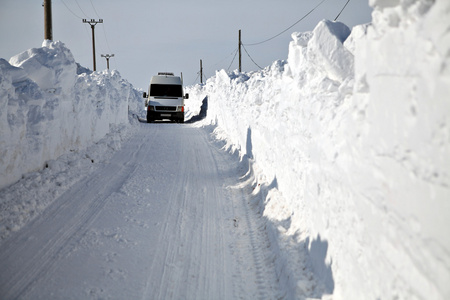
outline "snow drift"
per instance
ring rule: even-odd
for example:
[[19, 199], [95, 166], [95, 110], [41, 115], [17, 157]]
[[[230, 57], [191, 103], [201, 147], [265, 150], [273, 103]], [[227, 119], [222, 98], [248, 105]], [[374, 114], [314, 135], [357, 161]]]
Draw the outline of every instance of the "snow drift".
[[112, 128], [129, 124], [128, 111], [138, 111], [140, 100], [139, 93], [127, 81], [123, 80], [117, 71], [109, 71], [91, 72], [76, 63], [70, 51], [60, 42], [44, 41], [41, 48], [31, 49], [11, 58], [9, 62], [0, 58], [0, 189], [18, 180], [23, 174], [43, 168], [49, 160], [55, 159], [65, 153], [82, 149], [104, 137]]
[[[280, 278], [284, 278], [288, 298], [321, 297], [329, 293], [336, 299], [450, 299], [450, 237], [448, 233], [450, 213], [449, 205], [450, 193], [450, 55], [450, 3], [444, 0], [432, 1], [373, 1], [373, 23], [356, 27], [351, 31], [340, 22], [321, 21], [312, 32], [293, 34], [287, 61], [277, 61], [260, 72], [243, 73], [219, 71], [202, 86], [198, 85], [190, 88], [191, 99], [201, 100], [209, 97], [207, 122], [217, 124], [216, 134], [228, 142], [228, 147], [239, 150], [242, 157], [252, 160], [254, 171], [253, 195], [258, 196], [260, 208], [271, 232]], [[317, 286], [301, 268], [305, 263], [310, 265], [321, 285]]]

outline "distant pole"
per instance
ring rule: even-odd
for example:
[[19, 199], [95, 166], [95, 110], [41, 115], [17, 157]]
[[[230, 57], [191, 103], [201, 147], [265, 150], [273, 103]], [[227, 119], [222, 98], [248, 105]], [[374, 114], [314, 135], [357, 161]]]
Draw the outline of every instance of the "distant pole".
[[96, 63], [95, 46], [95, 25], [99, 23], [103, 23], [103, 19], [96, 20], [92, 19], [91, 20], [83, 19], [83, 23], [87, 23], [90, 24], [92, 31], [92, 36], [93, 54], [93, 71], [96, 71]]
[[202, 85], [203, 83], [203, 71], [202, 64], [202, 60], [200, 60], [200, 81]]
[[239, 50], [239, 72], [243, 71], [242, 70], [241, 59], [241, 30], [239, 30], [239, 46], [238, 44]]
[[53, 40], [52, 31], [52, 17], [51, 0], [44, 0], [43, 7], [44, 5], [44, 39], [47, 40]]
[[105, 55], [101, 54], [101, 57], [105, 57], [107, 61], [107, 68], [109, 71], [109, 59], [112, 57], [114, 57], [114, 54], [107, 54]]

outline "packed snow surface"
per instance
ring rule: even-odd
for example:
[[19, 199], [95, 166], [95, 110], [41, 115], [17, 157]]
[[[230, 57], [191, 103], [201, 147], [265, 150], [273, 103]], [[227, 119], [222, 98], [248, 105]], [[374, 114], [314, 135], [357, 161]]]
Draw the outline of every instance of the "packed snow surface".
[[450, 1], [436, 1], [370, 1], [374, 8], [373, 23], [356, 27], [351, 31], [340, 22], [321, 21], [312, 32], [292, 34], [287, 61], [277, 61], [260, 72], [244, 73], [219, 71], [202, 86], [193, 86], [189, 92], [193, 99], [208, 97], [208, 122], [218, 125], [216, 134], [226, 139], [231, 147], [252, 158], [258, 183], [266, 194], [260, 201], [261, 210], [272, 236], [272, 244], [280, 249], [278, 274], [295, 298], [304, 287], [299, 268], [297, 249], [307, 245], [315, 273], [333, 299], [450, 299], [450, 99]]
[[75, 184], [28, 226], [9, 239], [0, 249], [0, 293], [4, 299], [106, 299], [238, 299], [275, 299], [283, 296], [277, 287], [273, 260], [266, 260], [270, 255], [267, 239], [255, 212], [249, 208], [242, 189], [237, 188], [239, 177], [246, 174], [249, 166], [220, 149], [207, 130], [193, 125], [162, 124], [144, 124], [135, 126], [135, 133], [108, 160], [96, 164], [97, 168]]
[[357, 299], [450, 299], [450, 123], [450, 2], [445, 0], [427, 1], [397, 1], [369, 0], [374, 9], [372, 23], [350, 29], [342, 23], [322, 20], [312, 32], [293, 33], [287, 61], [277, 61], [262, 71], [246, 73], [218, 71], [206, 84], [188, 87], [187, 116], [196, 124], [139, 124], [132, 114], [143, 115], [141, 94], [115, 71], [92, 72], [78, 65], [63, 43], [45, 41], [41, 48], [31, 49], [8, 60], [0, 59], [0, 260], [3, 271], [0, 276], [0, 296], [31, 298], [183, 298], [218, 298]]

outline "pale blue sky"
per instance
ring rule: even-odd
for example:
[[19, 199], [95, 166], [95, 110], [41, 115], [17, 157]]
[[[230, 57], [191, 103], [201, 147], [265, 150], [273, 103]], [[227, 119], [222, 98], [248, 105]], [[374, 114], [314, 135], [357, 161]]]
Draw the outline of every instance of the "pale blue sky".
[[[90, 25], [82, 23], [81, 19], [103, 19], [105, 23], [96, 25], [97, 70], [106, 69], [106, 60], [100, 54], [116, 54], [110, 61], [110, 68], [119, 70], [122, 76], [138, 88], [146, 89], [151, 76], [160, 71], [183, 72], [185, 84], [190, 85], [198, 82], [199, 60], [203, 60], [204, 74], [208, 77], [212, 77], [217, 69], [228, 69], [238, 45], [238, 30], [242, 29], [242, 42], [248, 44], [262, 41], [275, 35], [292, 25], [323, 0], [229, 0], [225, 1], [205, 0], [166, 0], [162, 1], [146, 0], [117, 1], [113, 0], [53, 0], [52, 4], [54, 40], [61, 40], [71, 50], [77, 62], [86, 67], [92, 69], [92, 47]], [[42, 0], [0, 0], [0, 57], [8, 60], [12, 56], [30, 48], [40, 47], [44, 38], [43, 11]], [[259, 66], [264, 67], [279, 59], [286, 59], [292, 32], [312, 30], [322, 18], [333, 20], [348, 0], [326, 0], [321, 6], [302, 21], [280, 36], [268, 42], [255, 46], [246, 46], [247, 50]], [[351, 27], [371, 21], [371, 9], [366, 0], [351, 0], [338, 19]], [[242, 57], [243, 71], [249, 71], [258, 69], [244, 51]], [[237, 69], [237, 58], [230, 69]]]

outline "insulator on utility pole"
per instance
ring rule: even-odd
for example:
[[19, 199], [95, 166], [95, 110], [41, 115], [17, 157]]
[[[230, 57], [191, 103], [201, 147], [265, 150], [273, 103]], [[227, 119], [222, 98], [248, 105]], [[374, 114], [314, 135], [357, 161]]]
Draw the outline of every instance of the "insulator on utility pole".
[[238, 45], [239, 49], [239, 72], [242, 72], [241, 57], [241, 44], [242, 46], [241, 37], [241, 30], [239, 30], [239, 47]]
[[44, 10], [44, 39], [47, 40], [53, 40], [52, 31], [52, 17], [51, 0], [44, 0], [43, 4]]
[[114, 54], [107, 54], [105, 55], [101, 54], [101, 58], [102, 57], [106, 58], [107, 62], [107, 68], [109, 71], [109, 59], [112, 57], [114, 57]]
[[200, 83], [203, 84], [203, 73], [202, 60], [200, 60]]
[[103, 23], [103, 19], [96, 20], [92, 19], [91, 20], [83, 19], [82, 22], [90, 24], [92, 31], [92, 36], [93, 54], [93, 71], [96, 71], [96, 63], [95, 46], [95, 25], [99, 23]]

